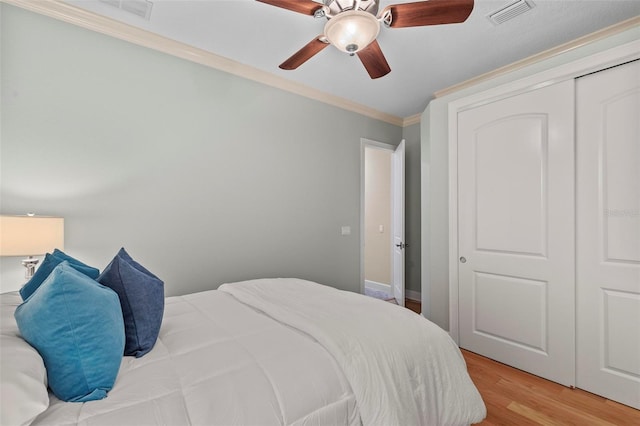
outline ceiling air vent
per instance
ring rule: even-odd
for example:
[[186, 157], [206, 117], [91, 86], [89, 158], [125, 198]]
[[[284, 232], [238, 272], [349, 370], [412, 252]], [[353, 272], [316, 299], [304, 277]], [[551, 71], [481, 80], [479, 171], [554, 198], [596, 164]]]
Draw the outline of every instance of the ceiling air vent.
[[145, 0], [99, 0], [102, 2], [136, 15], [148, 20], [150, 19], [151, 11], [153, 6], [152, 2]]
[[517, 0], [486, 16], [494, 25], [498, 25], [503, 23], [520, 15], [532, 9], [536, 5], [530, 0]]

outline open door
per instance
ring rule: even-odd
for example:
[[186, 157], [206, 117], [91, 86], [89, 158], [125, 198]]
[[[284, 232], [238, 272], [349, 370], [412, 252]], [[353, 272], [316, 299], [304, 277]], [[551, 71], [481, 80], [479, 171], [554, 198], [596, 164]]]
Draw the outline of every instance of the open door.
[[405, 246], [405, 225], [404, 227], [405, 209], [405, 142], [403, 139], [392, 155], [392, 231], [393, 238], [392, 257], [392, 288], [393, 296], [401, 307], [405, 305]]

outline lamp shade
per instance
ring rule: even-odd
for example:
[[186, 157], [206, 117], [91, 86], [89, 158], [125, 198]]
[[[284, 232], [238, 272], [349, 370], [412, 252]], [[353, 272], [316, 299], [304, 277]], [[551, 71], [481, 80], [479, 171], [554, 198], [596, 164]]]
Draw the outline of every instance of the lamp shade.
[[370, 13], [357, 10], [351, 10], [339, 14], [327, 22], [324, 30], [324, 34], [331, 43], [340, 50], [347, 53], [356, 53], [369, 45], [379, 35], [380, 25], [375, 16]]
[[64, 251], [64, 219], [57, 217], [31, 216], [16, 216], [0, 215], [0, 256], [28, 256], [45, 254], [52, 251], [56, 248]]

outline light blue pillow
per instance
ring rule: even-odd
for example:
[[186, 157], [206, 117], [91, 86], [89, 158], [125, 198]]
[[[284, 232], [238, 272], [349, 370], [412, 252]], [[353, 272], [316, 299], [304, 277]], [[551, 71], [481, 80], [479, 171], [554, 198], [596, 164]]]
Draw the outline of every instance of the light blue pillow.
[[92, 279], [96, 279], [99, 274], [99, 270], [87, 265], [59, 250], [56, 248], [52, 254], [47, 253], [42, 263], [35, 272], [33, 276], [19, 291], [23, 300], [25, 300], [40, 286], [53, 270], [57, 266], [62, 262], [66, 260], [75, 269], [83, 273]]
[[118, 295], [70, 266], [67, 261], [62, 261], [29, 298], [16, 309], [15, 316], [22, 337], [38, 351], [42, 357], [46, 368], [49, 387], [58, 398], [64, 401], [79, 402], [102, 399], [113, 386], [120, 367], [124, 346], [124, 325]]
[[126, 340], [124, 355], [140, 357], [149, 352], [153, 347], [157, 339], [163, 318], [164, 306], [164, 282], [140, 264], [131, 258], [124, 248], [121, 248], [110, 264], [106, 267], [96, 281], [114, 290], [119, 296], [124, 319]]

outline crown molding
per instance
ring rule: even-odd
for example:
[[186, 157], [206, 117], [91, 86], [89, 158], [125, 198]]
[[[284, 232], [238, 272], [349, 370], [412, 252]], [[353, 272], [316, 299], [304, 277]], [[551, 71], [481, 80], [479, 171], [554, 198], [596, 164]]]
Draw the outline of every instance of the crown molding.
[[359, 103], [348, 100], [275, 75], [192, 46], [159, 35], [85, 10], [58, 0], [0, 0], [5, 3], [119, 39], [193, 62], [229, 73], [279, 89], [365, 116], [402, 127], [408, 125], [403, 118], [382, 112]]
[[636, 27], [640, 25], [640, 16], [629, 19], [584, 36], [539, 53], [507, 65], [433, 93], [435, 98], [439, 98], [475, 85], [480, 83], [509, 73], [523, 68], [533, 64], [565, 53], [579, 48], [597, 41]]
[[420, 123], [422, 114], [420, 113], [404, 118], [402, 123], [402, 127], [405, 127]]

